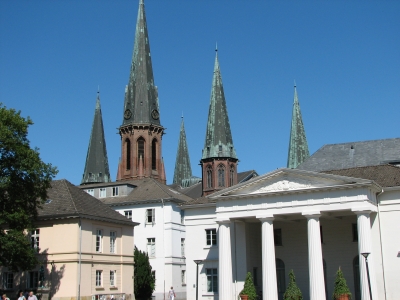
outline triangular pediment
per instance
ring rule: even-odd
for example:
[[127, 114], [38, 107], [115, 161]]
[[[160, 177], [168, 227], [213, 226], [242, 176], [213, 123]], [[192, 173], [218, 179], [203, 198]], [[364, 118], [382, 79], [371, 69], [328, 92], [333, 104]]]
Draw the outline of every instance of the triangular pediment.
[[329, 188], [333, 186], [340, 186], [358, 183], [365, 180], [346, 177], [312, 172], [287, 169], [280, 169], [275, 171], [255, 178], [247, 182], [225, 190], [215, 194], [216, 197], [221, 196], [252, 195], [274, 193], [281, 193], [294, 192], [303, 190], [307, 190]]

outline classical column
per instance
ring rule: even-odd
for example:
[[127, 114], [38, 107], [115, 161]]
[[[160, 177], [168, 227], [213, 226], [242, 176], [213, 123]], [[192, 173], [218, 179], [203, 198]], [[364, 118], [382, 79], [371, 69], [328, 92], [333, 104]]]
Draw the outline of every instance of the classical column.
[[228, 300], [234, 300], [233, 293], [232, 265], [231, 248], [231, 236], [230, 231], [231, 223], [229, 219], [216, 221], [219, 225], [218, 234], [219, 263], [218, 273], [219, 285], [219, 299]]
[[323, 267], [322, 249], [321, 244], [320, 229], [320, 225], [319, 221], [320, 213], [319, 212], [311, 213], [302, 213], [307, 218], [308, 228], [308, 248], [309, 270], [309, 280], [310, 300], [326, 300]]
[[263, 295], [263, 300], [278, 300], [277, 282], [276, 273], [276, 268], [275, 247], [274, 242], [273, 219], [274, 219], [272, 215], [267, 216], [256, 217], [262, 222], [262, 261]]
[[370, 211], [354, 211], [357, 215], [358, 242], [359, 257], [360, 275], [360, 285], [362, 300], [370, 300], [369, 288], [367, 274], [365, 259], [361, 254], [367, 252], [371, 254], [368, 257], [368, 261], [370, 278], [372, 295], [372, 299], [377, 299], [375, 280], [375, 276], [373, 262], [374, 256], [372, 252], [371, 232], [370, 215]]

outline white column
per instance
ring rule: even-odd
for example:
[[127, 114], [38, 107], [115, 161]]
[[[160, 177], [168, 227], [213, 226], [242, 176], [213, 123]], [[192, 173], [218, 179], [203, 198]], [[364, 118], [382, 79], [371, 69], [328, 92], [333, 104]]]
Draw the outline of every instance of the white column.
[[319, 211], [314, 213], [302, 213], [308, 220], [308, 248], [309, 270], [309, 280], [310, 300], [326, 300], [323, 267], [322, 249], [321, 244], [320, 230], [320, 226], [319, 219], [320, 215]]
[[274, 219], [272, 215], [268, 216], [257, 217], [262, 223], [262, 260], [263, 292], [263, 300], [278, 300], [277, 282], [276, 273], [276, 268], [275, 247], [274, 242], [273, 219]]
[[233, 293], [232, 265], [231, 248], [231, 236], [230, 231], [231, 223], [229, 219], [216, 221], [219, 225], [218, 234], [219, 263], [218, 274], [219, 285], [218, 289], [219, 293], [219, 299], [224, 300], [234, 300]]
[[372, 252], [371, 232], [370, 215], [370, 211], [354, 211], [357, 215], [358, 242], [359, 257], [360, 273], [360, 278], [361, 300], [370, 300], [369, 288], [367, 274], [365, 259], [361, 254], [366, 252], [370, 253], [368, 257], [368, 262], [370, 278], [372, 295], [372, 299], [377, 299], [375, 280], [375, 275], [374, 271], [373, 260], [374, 256]]

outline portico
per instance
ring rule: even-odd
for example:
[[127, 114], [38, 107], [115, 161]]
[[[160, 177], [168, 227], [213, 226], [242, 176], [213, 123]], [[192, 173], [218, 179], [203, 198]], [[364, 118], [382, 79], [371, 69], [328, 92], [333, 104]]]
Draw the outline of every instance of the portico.
[[[360, 299], [369, 300], [368, 284], [364, 259], [360, 254], [364, 252], [371, 252], [371, 224], [370, 215], [376, 212], [376, 194], [380, 187], [371, 181], [295, 170], [281, 169], [254, 180], [216, 194], [211, 197], [217, 201], [216, 205], [219, 245], [219, 299], [235, 299], [242, 288], [245, 272], [252, 272], [254, 277], [260, 276], [257, 283], [263, 299], [281, 300], [286, 285], [282, 282], [290, 269], [294, 270], [304, 297], [313, 300], [330, 299], [333, 289], [334, 272], [341, 266], [354, 293], [353, 298], [357, 299], [357, 277], [360, 282]], [[359, 272], [350, 272], [358, 253]], [[371, 281], [373, 296], [376, 292], [375, 278], [372, 274]], [[239, 258], [237, 250], [244, 246], [247, 251], [239, 250], [242, 254]], [[373, 258], [369, 262], [371, 274], [373, 269]], [[238, 240], [245, 241], [245, 245], [238, 244]], [[285, 275], [285, 264], [289, 267]], [[238, 226], [246, 229], [237, 230]], [[357, 233], [358, 242], [354, 240]]]

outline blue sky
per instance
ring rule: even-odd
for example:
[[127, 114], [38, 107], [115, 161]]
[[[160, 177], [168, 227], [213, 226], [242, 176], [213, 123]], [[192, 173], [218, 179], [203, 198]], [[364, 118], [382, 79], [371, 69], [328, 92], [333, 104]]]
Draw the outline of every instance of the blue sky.
[[[261, 174], [286, 166], [293, 98], [293, 83], [295, 79], [304, 123], [311, 154], [325, 144], [400, 137], [400, 1], [347, 1], [173, 0], [146, 0], [145, 4], [155, 82], [158, 87], [162, 125], [167, 128], [163, 141], [163, 151], [168, 183], [172, 182], [179, 133], [180, 119], [183, 111], [193, 173], [200, 177], [199, 161], [204, 142], [215, 54], [215, 45], [218, 41], [219, 59], [234, 143], [239, 159], [239, 171], [254, 169]], [[59, 170], [58, 178], [65, 178], [78, 185], [82, 177], [93, 118], [97, 89], [99, 85], [111, 178], [115, 180], [120, 152], [120, 139], [116, 129], [121, 126], [125, 85], [128, 81], [138, 6], [138, 1], [73, 1], [61, 0], [57, 1], [0, 1], [0, 102], [21, 111], [23, 116], [30, 116], [35, 124], [30, 128], [29, 137], [32, 146], [39, 146], [42, 159], [57, 166]]]

